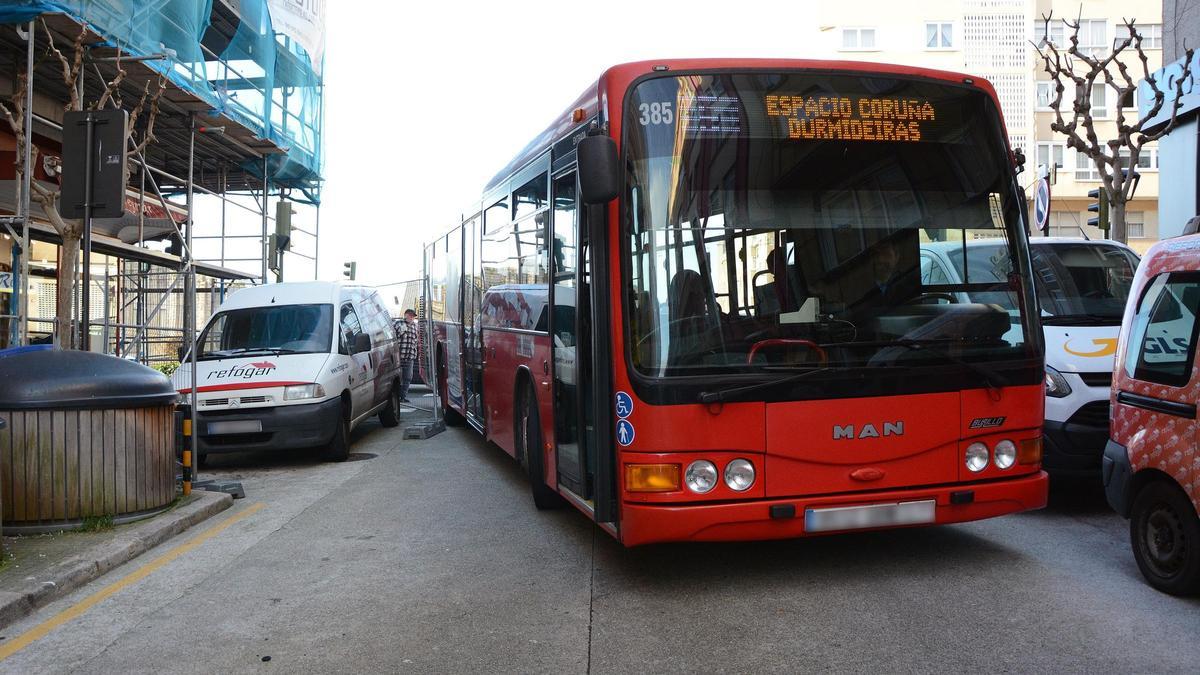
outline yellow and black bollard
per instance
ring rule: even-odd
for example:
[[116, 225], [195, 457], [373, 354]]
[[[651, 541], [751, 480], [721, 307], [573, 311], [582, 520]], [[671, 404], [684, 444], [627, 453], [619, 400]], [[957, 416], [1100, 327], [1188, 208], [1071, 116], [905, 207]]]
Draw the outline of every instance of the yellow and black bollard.
[[182, 433], [185, 446], [182, 452], [182, 475], [183, 495], [186, 496], [190, 495], [192, 486], [193, 470], [192, 460], [193, 454], [191, 449], [192, 420], [185, 417], [182, 421]]

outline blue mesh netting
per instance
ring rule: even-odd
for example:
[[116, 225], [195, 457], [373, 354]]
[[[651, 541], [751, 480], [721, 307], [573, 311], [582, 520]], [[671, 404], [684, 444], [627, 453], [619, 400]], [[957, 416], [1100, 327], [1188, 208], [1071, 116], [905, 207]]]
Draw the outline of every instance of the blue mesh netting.
[[[20, 23], [47, 12], [62, 12], [90, 25], [93, 30], [132, 56], [174, 52], [170, 60], [146, 62], [170, 78], [174, 84], [208, 101], [213, 108], [288, 150], [287, 154], [270, 157], [267, 169], [274, 185], [302, 189], [315, 201], [322, 168], [322, 82], [307, 53], [288, 37], [274, 32], [266, 0], [240, 0], [235, 14], [226, 13], [220, 22], [224, 28], [232, 15], [236, 28], [231, 36], [213, 28], [214, 0], [0, 0], [0, 23]], [[261, 178], [262, 164], [254, 160], [243, 168]]]

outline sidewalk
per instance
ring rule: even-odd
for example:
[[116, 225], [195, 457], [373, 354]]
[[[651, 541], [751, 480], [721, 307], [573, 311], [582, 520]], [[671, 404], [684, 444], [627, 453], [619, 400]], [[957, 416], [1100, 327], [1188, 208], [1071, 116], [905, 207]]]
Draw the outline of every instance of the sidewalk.
[[47, 534], [3, 537], [3, 561], [0, 565], [0, 628], [92, 580], [178, 534], [230, 507], [233, 499], [229, 494], [199, 491], [182, 500], [173, 508], [149, 519], [94, 532], [62, 532]]

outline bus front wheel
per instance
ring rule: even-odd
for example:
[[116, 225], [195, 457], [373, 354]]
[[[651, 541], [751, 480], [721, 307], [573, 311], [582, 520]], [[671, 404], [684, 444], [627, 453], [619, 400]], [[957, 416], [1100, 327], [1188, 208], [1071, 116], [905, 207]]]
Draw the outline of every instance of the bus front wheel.
[[545, 483], [542, 448], [543, 444], [540, 417], [535, 393], [531, 385], [527, 385], [521, 399], [516, 427], [519, 458], [527, 470], [531, 485], [532, 496], [536, 509], [545, 510], [560, 508], [564, 503], [563, 498], [552, 488]]

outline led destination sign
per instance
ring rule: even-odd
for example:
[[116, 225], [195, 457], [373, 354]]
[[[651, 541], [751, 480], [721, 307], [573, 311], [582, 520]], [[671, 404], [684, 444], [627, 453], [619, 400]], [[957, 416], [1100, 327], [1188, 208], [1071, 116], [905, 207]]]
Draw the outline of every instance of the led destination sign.
[[937, 120], [937, 111], [929, 101], [921, 99], [903, 99], [860, 97], [767, 95], [763, 98], [767, 117], [785, 118], [787, 122], [787, 134], [790, 139], [918, 142], [922, 140], [923, 124]]

